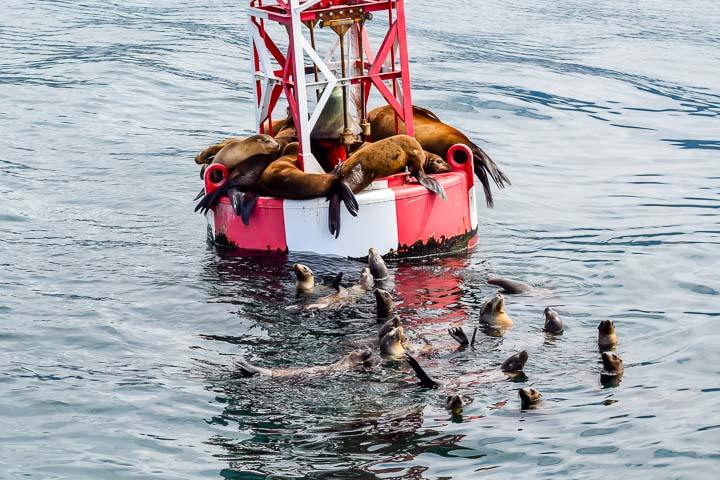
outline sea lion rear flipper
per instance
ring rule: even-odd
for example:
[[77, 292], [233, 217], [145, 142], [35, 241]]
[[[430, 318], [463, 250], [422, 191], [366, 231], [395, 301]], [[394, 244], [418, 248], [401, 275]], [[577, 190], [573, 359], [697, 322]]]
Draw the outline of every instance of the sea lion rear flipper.
[[422, 185], [430, 191], [438, 195], [445, 201], [447, 201], [447, 196], [441, 184], [435, 179], [426, 175], [422, 172], [418, 172], [417, 178], [420, 184]]
[[502, 189], [506, 185], [511, 185], [509, 178], [502, 172], [491, 158], [479, 147], [472, 142], [468, 142], [467, 146], [471, 149], [473, 156], [473, 163], [475, 172], [483, 186], [488, 207], [492, 208], [494, 204], [488, 178], [489, 173], [498, 188]]
[[348, 211], [353, 217], [357, 216], [359, 210], [359, 206], [355, 196], [348, 184], [343, 181], [339, 182], [340, 196]]
[[456, 327], [454, 328], [449, 328], [448, 333], [451, 337], [459, 343], [461, 347], [465, 347], [469, 345], [470, 341], [464, 331], [461, 327]]
[[205, 188], [203, 187], [193, 200], [194, 201], [196, 201], [202, 198], [205, 194]]
[[237, 371], [241, 376], [246, 377], [250, 377], [260, 373], [260, 370], [256, 367], [248, 363], [243, 359], [237, 359], [233, 360], [233, 364], [237, 367]]
[[203, 215], [214, 206], [220, 198], [225, 192], [225, 189], [219, 188], [210, 193], [205, 195], [195, 207], [194, 211], [202, 210]]
[[343, 272], [339, 272], [334, 278], [332, 283], [332, 287], [337, 290], [339, 291], [341, 287], [341, 285], [340, 284], [343, 276]]
[[419, 364], [416, 359], [406, 352], [405, 357], [408, 362], [414, 371], [420, 382], [423, 387], [430, 388], [437, 388], [440, 384], [429, 376]]
[[249, 225], [249, 220], [251, 215], [255, 208], [259, 198], [258, 193], [253, 191], [247, 192], [242, 192], [232, 187], [228, 192], [233, 208], [236, 214], [241, 217], [244, 225]]
[[328, 214], [329, 228], [331, 234], [337, 239], [339, 235], [341, 223], [340, 200], [340, 192], [333, 192], [329, 198], [329, 210]]

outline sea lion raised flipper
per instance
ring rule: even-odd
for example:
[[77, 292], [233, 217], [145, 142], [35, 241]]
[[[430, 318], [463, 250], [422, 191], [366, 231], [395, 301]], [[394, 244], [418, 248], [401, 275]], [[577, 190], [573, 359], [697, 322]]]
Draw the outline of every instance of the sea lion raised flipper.
[[339, 291], [341, 287], [341, 281], [343, 277], [343, 272], [338, 272], [340, 273], [337, 273], [332, 282], [332, 286], [335, 290]]
[[205, 188], [203, 187], [196, 196], [193, 200], [194, 201], [196, 201], [202, 198], [205, 194]]
[[449, 335], [459, 343], [461, 347], [474, 346], [477, 330], [476, 326], [473, 332], [472, 340], [469, 340], [464, 330], [461, 327], [449, 328], [448, 331]]
[[411, 367], [414, 371], [420, 382], [421, 386], [428, 388], [436, 388], [441, 385], [441, 383], [431, 378], [424, 370], [413, 356], [408, 353], [405, 353], [405, 357], [407, 361]]

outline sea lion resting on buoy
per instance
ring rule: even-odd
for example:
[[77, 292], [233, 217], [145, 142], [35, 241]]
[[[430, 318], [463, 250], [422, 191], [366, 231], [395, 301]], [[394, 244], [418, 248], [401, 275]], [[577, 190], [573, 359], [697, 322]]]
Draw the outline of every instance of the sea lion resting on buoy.
[[356, 350], [347, 355], [337, 362], [329, 365], [300, 368], [269, 369], [253, 365], [241, 359], [233, 362], [237, 368], [238, 373], [242, 376], [247, 377], [258, 375], [276, 377], [291, 377], [303, 375], [318, 375], [349, 370], [362, 366], [370, 366], [370, 360], [372, 356], [372, 352], [368, 350]]
[[329, 224], [330, 232], [337, 237], [339, 233], [340, 223], [340, 200], [344, 203], [351, 215], [356, 216], [359, 208], [352, 189], [345, 181], [339, 169], [331, 173], [321, 174], [306, 173], [299, 168], [297, 158], [299, 151], [299, 145], [296, 141], [288, 144], [283, 151], [283, 155], [268, 166], [264, 171], [258, 183], [258, 189], [261, 194], [282, 198], [301, 200], [322, 197], [330, 197]]
[[413, 138], [406, 135], [397, 135], [374, 142], [352, 154], [341, 166], [341, 174], [354, 193], [362, 191], [376, 179], [383, 178], [403, 171], [407, 167], [413, 177], [417, 179], [419, 183], [432, 192], [447, 200], [445, 192], [441, 184], [436, 180], [426, 175], [424, 169], [425, 158], [421, 145]]
[[[446, 173], [452, 171], [452, 166], [441, 156], [423, 149], [423, 153], [425, 157], [425, 160], [423, 164], [423, 169], [427, 174]], [[367, 142], [360, 145], [360, 147], [350, 153], [353, 153], [372, 144], [372, 142]]]
[[504, 310], [504, 298], [499, 292], [495, 296], [487, 300], [483, 305], [480, 316], [480, 321], [487, 324], [492, 327], [502, 328], [511, 326], [513, 323], [512, 319], [508, 316]]
[[[472, 152], [475, 173], [482, 183], [488, 207], [493, 207], [494, 203], [488, 177], [488, 173], [499, 188], [504, 188], [505, 184], [510, 185], [510, 181], [489, 156], [479, 147], [469, 140], [467, 136], [455, 128], [442, 122], [435, 114], [428, 110], [417, 106], [413, 106], [413, 120], [415, 137], [421, 145], [423, 149], [445, 158], [450, 147], [455, 144], [465, 144]], [[368, 119], [371, 125], [371, 133], [374, 140], [380, 140], [395, 135], [395, 112], [391, 106], [384, 106], [371, 110], [368, 114]], [[398, 133], [405, 133], [405, 124], [398, 118]]]
[[[267, 135], [254, 135], [243, 140], [230, 142], [223, 147], [215, 156], [212, 163], [224, 165], [228, 169], [229, 177], [223, 185], [204, 197], [196, 206], [195, 211], [202, 209], [205, 212], [216, 204], [220, 197], [224, 195], [229, 195], [237, 212], [247, 208], [251, 210], [257, 200], [255, 197], [246, 199], [240, 194], [254, 189], [263, 172], [270, 163], [277, 158], [281, 147], [273, 138]], [[252, 201], [252, 207], [248, 206]], [[244, 222], [247, 217], [243, 217]]]

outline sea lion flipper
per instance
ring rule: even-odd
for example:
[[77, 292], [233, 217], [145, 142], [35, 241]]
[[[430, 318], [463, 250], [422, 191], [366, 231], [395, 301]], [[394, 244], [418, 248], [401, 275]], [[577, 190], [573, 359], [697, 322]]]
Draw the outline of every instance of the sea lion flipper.
[[408, 362], [414, 371], [420, 382], [423, 387], [430, 388], [435, 388], [439, 386], [439, 383], [431, 378], [424, 370], [417, 361], [416, 359], [406, 352], [405, 357]]
[[339, 236], [341, 223], [340, 200], [340, 193], [336, 191], [330, 195], [329, 200], [329, 210], [328, 214], [329, 228], [330, 233], [337, 239]]
[[253, 191], [248, 191], [250, 192], [245, 192], [240, 201], [240, 215], [245, 225], [249, 225], [249, 219], [255, 208], [259, 199], [257, 192]]
[[233, 364], [237, 367], [237, 371], [241, 376], [246, 377], [250, 377], [260, 373], [260, 370], [256, 367], [250, 364], [243, 359], [237, 359], [233, 360]]
[[357, 216], [359, 210], [359, 206], [356, 198], [349, 185], [343, 181], [339, 182], [340, 195], [344, 204], [349, 213], [353, 216]]
[[418, 172], [417, 178], [420, 184], [422, 185], [430, 191], [438, 195], [445, 201], [447, 201], [447, 196], [441, 184], [435, 179], [426, 175], [421, 172]]
[[478, 328], [477, 326], [475, 327], [474, 328], [472, 338], [470, 344], [470, 345], [474, 350], [474, 346], [476, 341], [476, 336]]
[[205, 196], [205, 188], [203, 187], [200, 191], [195, 197], [193, 200], [194, 201], [196, 201], [200, 199], [204, 196]]
[[455, 340], [459, 343], [461, 347], [465, 347], [471, 344], [469, 340], [463, 329], [459, 327], [448, 328], [448, 334]]
[[341, 287], [341, 285], [340, 284], [343, 276], [343, 272], [339, 272], [334, 278], [332, 283], [332, 287], [337, 290], [339, 291]]

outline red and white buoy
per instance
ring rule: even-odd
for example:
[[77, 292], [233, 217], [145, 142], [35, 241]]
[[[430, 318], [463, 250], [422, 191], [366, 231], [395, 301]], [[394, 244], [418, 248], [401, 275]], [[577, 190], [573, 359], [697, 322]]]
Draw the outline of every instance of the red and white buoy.
[[[322, 133], [323, 141], [335, 141], [340, 148], [359, 136], [366, 141], [371, 140], [367, 115], [367, 102], [373, 87], [393, 109], [398, 120], [404, 121], [407, 135], [413, 135], [412, 107], [405, 22], [404, 0], [251, 0], [248, 10], [248, 25], [252, 58], [252, 78], [256, 100], [255, 131], [272, 135], [272, 118], [280, 99], [284, 98], [295, 125], [300, 146], [299, 165], [307, 173], [325, 172], [311, 150], [311, 138], [316, 139], [319, 131], [327, 132], [327, 118], [331, 97], [341, 89], [342, 113], [336, 139]], [[356, 194], [360, 214], [355, 218], [342, 209], [340, 235], [336, 239], [328, 230], [328, 206], [324, 198], [303, 201], [261, 197], [246, 227], [225, 196], [208, 214], [208, 236], [218, 245], [257, 251], [306, 251], [357, 258], [366, 256], [369, 248], [374, 247], [385, 256], [423, 256], [471, 248], [476, 243], [477, 219], [472, 153], [465, 145], [454, 145], [447, 154], [453, 171], [433, 176], [443, 185], [448, 198], [446, 202], [420, 185], [406, 173], [375, 181], [368, 189]], [[227, 172], [222, 165], [210, 165], [204, 175], [206, 194], [219, 187], [227, 180]], [[383, 18], [387, 14], [387, 28], [374, 54], [366, 26], [367, 20]], [[321, 40], [315, 35], [318, 28], [330, 33], [325, 55], [319, 54]], [[357, 107], [356, 118], [348, 111], [350, 103]]]

